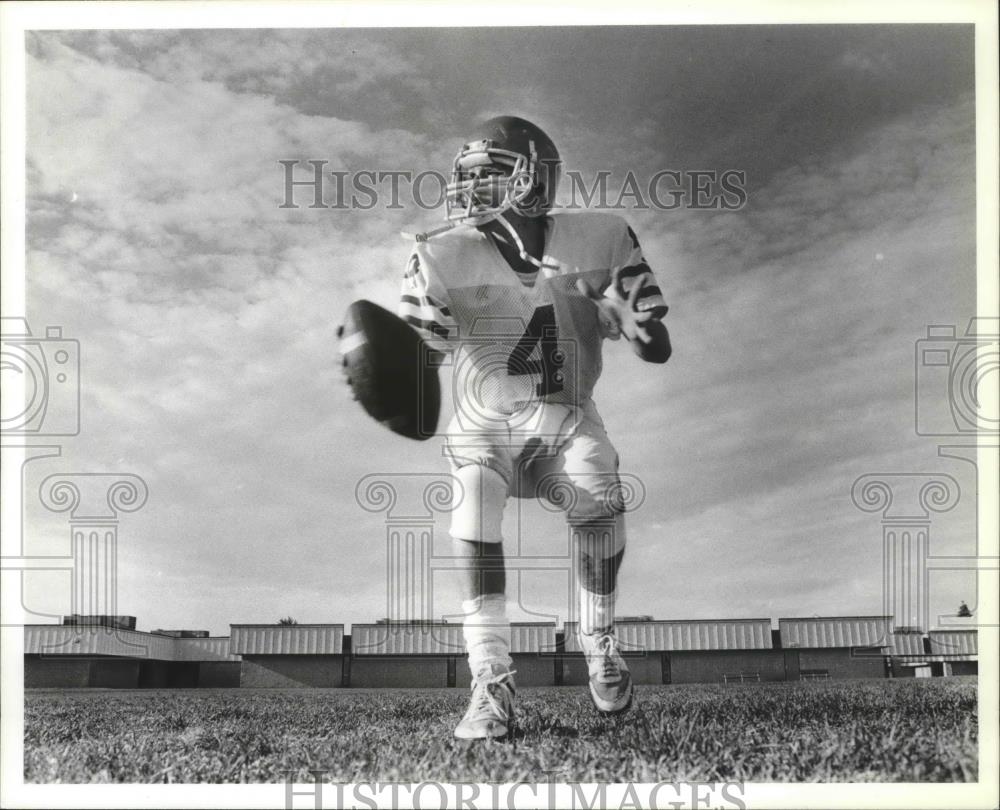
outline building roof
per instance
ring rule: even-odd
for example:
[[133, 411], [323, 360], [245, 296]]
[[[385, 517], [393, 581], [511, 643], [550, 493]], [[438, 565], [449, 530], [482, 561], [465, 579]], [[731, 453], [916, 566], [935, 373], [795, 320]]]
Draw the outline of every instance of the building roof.
[[[352, 624], [352, 653], [359, 656], [372, 655], [465, 655], [465, 645], [461, 624], [434, 623], [430, 622], [415, 624]], [[555, 623], [511, 623], [511, 653], [555, 652]]]
[[158, 634], [99, 625], [25, 625], [24, 630], [24, 653], [50, 656], [67, 655], [110, 656], [170, 661], [214, 661], [221, 660], [238, 661], [240, 656], [229, 653], [229, 637], [182, 639]]
[[306, 624], [286, 625], [264, 624], [235, 624], [230, 626], [230, 653], [244, 655], [336, 655], [343, 654], [344, 633], [344, 624]]
[[[616, 634], [623, 651], [696, 651], [717, 650], [772, 649], [772, 640], [770, 619], [732, 619], [721, 620], [616, 622]], [[577, 635], [577, 622], [567, 622], [565, 626], [565, 651], [570, 652], [580, 651]]]
[[976, 629], [965, 629], [963, 630], [933, 630], [928, 633], [930, 649], [931, 654], [947, 656], [978, 656], [978, 633]]
[[894, 656], [922, 656], [925, 652], [923, 635], [918, 633], [893, 633], [891, 637], [890, 653]]
[[241, 656], [230, 652], [231, 642], [230, 637], [195, 637], [191, 638], [174, 638], [174, 660], [179, 661], [241, 661]]
[[856, 617], [819, 617], [779, 619], [779, 631], [782, 648], [832, 648], [855, 647], [888, 647], [891, 643], [891, 633], [892, 619], [888, 616], [860, 616]]

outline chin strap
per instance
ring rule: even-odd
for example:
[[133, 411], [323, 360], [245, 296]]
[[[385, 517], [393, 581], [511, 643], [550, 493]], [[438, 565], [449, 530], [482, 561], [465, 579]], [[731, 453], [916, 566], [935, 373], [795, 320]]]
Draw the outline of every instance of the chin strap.
[[413, 233], [405, 231], [399, 232], [405, 240], [421, 243], [451, 230], [460, 225], [464, 225], [468, 227], [477, 227], [491, 221], [498, 221], [507, 232], [512, 240], [521, 260], [529, 263], [540, 269], [547, 266], [541, 261], [528, 254], [521, 239], [516, 230], [501, 212], [485, 222], [475, 224], [468, 222], [450, 221], [434, 229], [425, 232]]
[[429, 231], [415, 233], [401, 230], [400, 235], [408, 241], [426, 242], [431, 238], [454, 229], [461, 223], [450, 221], [443, 225]]
[[540, 261], [527, 253], [524, 247], [523, 242], [515, 229], [503, 214], [499, 214], [496, 219], [510, 235], [519, 254], [520, 259], [533, 265], [539, 269], [541, 269], [545, 266], [543, 261]]

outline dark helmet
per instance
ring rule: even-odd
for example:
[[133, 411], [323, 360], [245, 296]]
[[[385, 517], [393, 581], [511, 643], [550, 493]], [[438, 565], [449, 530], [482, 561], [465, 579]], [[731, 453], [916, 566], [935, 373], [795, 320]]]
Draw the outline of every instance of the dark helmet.
[[454, 160], [451, 181], [446, 188], [447, 218], [474, 225], [484, 224], [510, 209], [526, 216], [541, 216], [553, 206], [558, 183], [561, 161], [554, 143], [539, 127], [524, 119], [512, 116], [500, 116], [488, 120], [476, 129], [481, 138], [466, 143]]

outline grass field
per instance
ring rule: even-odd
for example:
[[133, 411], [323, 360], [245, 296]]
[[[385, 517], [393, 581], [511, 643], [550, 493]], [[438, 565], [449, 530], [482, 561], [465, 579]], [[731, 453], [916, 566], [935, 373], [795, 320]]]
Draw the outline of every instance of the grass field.
[[300, 690], [28, 691], [25, 703], [25, 780], [33, 782], [281, 782], [291, 773], [300, 781], [311, 781], [308, 771], [323, 770], [327, 781], [448, 781], [509, 782], [729, 780], [734, 781], [976, 781], [977, 769], [976, 680], [956, 677], [948, 680], [866, 681], [776, 684], [639, 687], [636, 709], [620, 720], [596, 716], [585, 688], [523, 688], [518, 695], [519, 733], [512, 743], [463, 743], [452, 739], [452, 729], [465, 707], [465, 690]]

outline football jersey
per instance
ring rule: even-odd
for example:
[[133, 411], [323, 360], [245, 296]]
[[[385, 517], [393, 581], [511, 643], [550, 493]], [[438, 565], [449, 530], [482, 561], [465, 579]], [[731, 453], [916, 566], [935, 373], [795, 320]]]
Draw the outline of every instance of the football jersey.
[[[601, 332], [596, 305], [576, 289], [578, 278], [606, 296], [626, 300], [636, 285], [641, 285], [635, 308], [661, 319], [668, 309], [632, 229], [618, 216], [591, 212], [550, 215], [541, 267], [536, 274], [519, 274], [506, 261], [491, 238], [473, 227], [461, 227], [415, 245], [404, 274], [399, 312], [437, 350], [452, 353], [454, 387], [465, 408], [492, 414], [514, 414], [539, 401], [577, 405], [589, 398], [602, 370]], [[617, 289], [611, 288], [612, 272], [621, 267]]]

